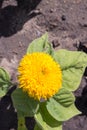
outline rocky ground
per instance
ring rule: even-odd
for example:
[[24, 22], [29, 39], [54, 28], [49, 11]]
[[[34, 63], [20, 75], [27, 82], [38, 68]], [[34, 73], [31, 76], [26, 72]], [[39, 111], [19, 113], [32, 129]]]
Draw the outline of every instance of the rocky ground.
[[[10, 60], [15, 58], [16, 64], [26, 52], [26, 50], [30, 42], [34, 39], [38, 37], [39, 37], [47, 31], [49, 35], [49, 39], [53, 45], [54, 49], [59, 49], [63, 48], [74, 51], [79, 51], [79, 50], [83, 51], [87, 53], [87, 0], [31, 0], [31, 4], [29, 0], [25, 0], [26, 3], [27, 1], [27, 5], [25, 3], [21, 4], [18, 8], [17, 0], [1, 0], [0, 7], [0, 60], [1, 64], [5, 64], [6, 67], [8, 60], [14, 64], [15, 67], [14, 61]], [[85, 71], [85, 75], [84, 75], [80, 86], [76, 93], [75, 92], [77, 98], [76, 101], [76, 105], [79, 110], [82, 111], [82, 115], [77, 116], [66, 122], [64, 122], [63, 129], [64, 130], [87, 130], [87, 119], [86, 114], [87, 116], [87, 92], [86, 88], [87, 84], [86, 85], [87, 81], [86, 78], [87, 74]], [[8, 116], [7, 117], [4, 118], [6, 115], [5, 111], [9, 101], [10, 103], [11, 101], [10, 97], [5, 97], [0, 103], [0, 120], [2, 120], [0, 123], [0, 129], [3, 130], [10, 130], [17, 125], [15, 122], [16, 114], [12, 112], [14, 111], [12, 107], [10, 111], [8, 111], [8, 115], [12, 109], [11, 117], [10, 115], [9, 120], [8, 122]], [[6, 126], [4, 128], [2, 124], [2, 122], [6, 122], [7, 121]], [[33, 130], [29, 126], [28, 124], [29, 130]], [[7, 58], [5, 60], [3, 63], [3, 58]], [[27, 10], [26, 11], [26, 6], [27, 6]], [[14, 116], [15, 118], [12, 117]], [[32, 119], [27, 119], [30, 120]]]

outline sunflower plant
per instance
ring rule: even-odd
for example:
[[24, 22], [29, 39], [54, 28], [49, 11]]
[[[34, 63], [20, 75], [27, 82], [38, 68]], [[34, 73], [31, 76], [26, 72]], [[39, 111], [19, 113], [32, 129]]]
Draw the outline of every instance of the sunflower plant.
[[[76, 108], [74, 103], [75, 101], [75, 97], [73, 93], [79, 86], [80, 83], [86, 66], [87, 66], [87, 56], [84, 52], [70, 51], [63, 49], [56, 51], [53, 49], [52, 45], [48, 40], [48, 36], [49, 35], [45, 34], [44, 35], [37, 39], [36, 39], [30, 43], [26, 53], [21, 60], [18, 67], [18, 84], [19, 84], [17, 88], [12, 94], [12, 98], [14, 106], [17, 110], [18, 116], [18, 130], [26, 130], [26, 127], [24, 121], [25, 117], [34, 117], [36, 124], [34, 130], [62, 130], [62, 125], [64, 121], [68, 120], [74, 116], [80, 114], [80, 111]], [[2, 89], [0, 86], [0, 95], [3, 96], [7, 92], [10, 82], [9, 76], [6, 78], [4, 78], [3, 82], [5, 82], [7, 86], [6, 87], [7, 89], [5, 90], [5, 86], [2, 83]], [[2, 82], [3, 76], [6, 77], [7, 74], [4, 70], [2, 70], [4, 74], [1, 73], [0, 82]], [[4, 94], [1, 95], [1, 94], [3, 90]]]

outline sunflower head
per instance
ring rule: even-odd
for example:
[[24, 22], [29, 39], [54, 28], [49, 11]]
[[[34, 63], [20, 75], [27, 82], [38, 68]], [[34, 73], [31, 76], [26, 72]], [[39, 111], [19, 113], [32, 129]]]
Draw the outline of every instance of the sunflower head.
[[23, 91], [27, 92], [29, 96], [35, 98], [33, 99], [41, 100], [39, 99], [44, 99], [46, 100], [54, 95], [58, 92], [61, 87], [62, 81], [62, 75], [60, 67], [58, 63], [56, 63], [50, 55], [42, 52], [34, 52], [36, 53], [27, 54], [24, 56], [20, 62], [18, 69], [19, 74], [18, 78], [20, 85], [19, 87], [23, 89]]

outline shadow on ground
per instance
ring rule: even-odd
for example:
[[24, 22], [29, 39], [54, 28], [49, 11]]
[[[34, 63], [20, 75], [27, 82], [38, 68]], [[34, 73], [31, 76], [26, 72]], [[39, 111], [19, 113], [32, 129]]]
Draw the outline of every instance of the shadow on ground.
[[39, 4], [41, 0], [35, 0], [37, 1], [33, 0], [16, 0], [17, 2], [17, 6], [14, 6], [10, 5], [3, 8], [2, 9], [2, 4], [4, 0], [0, 0], [0, 38], [1, 36], [8, 37], [16, 33], [18, 33], [16, 32], [22, 29], [24, 24], [33, 17], [37, 15], [39, 13], [32, 12], [31, 14], [31, 11], [35, 9], [38, 4]]
[[[77, 97], [76, 96], [76, 101], [75, 102], [76, 106], [82, 113], [82, 115], [86, 115], [87, 117], [87, 85], [86, 85], [83, 90], [81, 94], [81, 96]], [[87, 79], [86, 82], [87, 84]]]
[[[87, 117], [87, 77], [86, 79], [87, 75], [87, 66], [84, 73], [85, 79], [86, 85], [85, 85], [81, 94], [81, 96], [77, 97], [76, 96], [76, 101], [75, 102], [76, 106], [82, 113], [82, 115], [86, 115]], [[82, 43], [80, 42], [78, 49], [78, 51], [82, 51], [86, 53], [87, 55], [87, 50], [86, 43]]]

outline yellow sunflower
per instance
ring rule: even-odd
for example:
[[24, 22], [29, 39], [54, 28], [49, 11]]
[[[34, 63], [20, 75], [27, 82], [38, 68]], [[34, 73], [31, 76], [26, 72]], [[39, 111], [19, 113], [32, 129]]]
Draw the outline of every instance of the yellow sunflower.
[[34, 52], [36, 53], [27, 54], [23, 57], [19, 65], [18, 70], [19, 74], [18, 78], [20, 85], [19, 87], [23, 89], [23, 91], [27, 92], [29, 96], [34, 98], [35, 99], [39, 100], [43, 99], [46, 100], [54, 95], [58, 92], [61, 87], [62, 83], [62, 75], [60, 67], [60, 65], [54, 61], [52, 57], [48, 54], [41, 52]]

